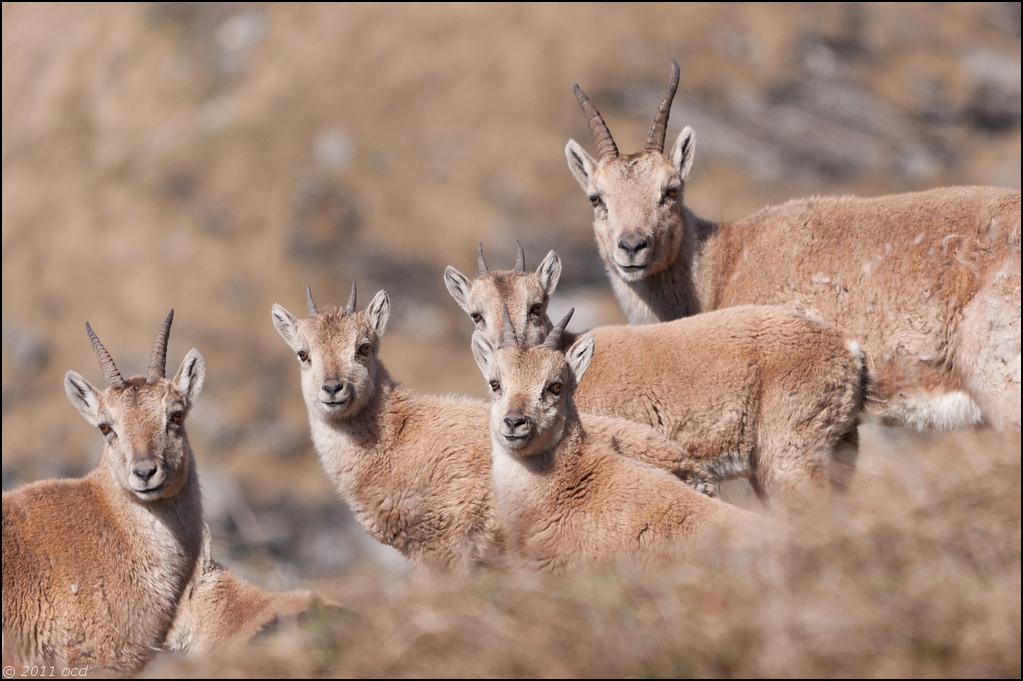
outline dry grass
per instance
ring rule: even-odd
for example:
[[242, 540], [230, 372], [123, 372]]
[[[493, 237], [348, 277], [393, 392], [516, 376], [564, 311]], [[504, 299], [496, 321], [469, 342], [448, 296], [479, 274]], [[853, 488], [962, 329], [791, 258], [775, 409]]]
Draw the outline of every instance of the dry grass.
[[582, 572], [561, 579], [490, 571], [467, 578], [360, 573], [318, 586], [346, 610], [316, 613], [300, 628], [283, 627], [237, 650], [224, 651], [204, 659], [158, 659], [145, 676], [394, 677], [534, 677], [619, 678], [638, 677], [1011, 678], [1020, 676], [1020, 445], [982, 432], [927, 437], [867, 428], [868, 447], [854, 487], [843, 505], [829, 513], [791, 523], [787, 538], [773, 545], [720, 551], [683, 567], [641, 571], [628, 567]]

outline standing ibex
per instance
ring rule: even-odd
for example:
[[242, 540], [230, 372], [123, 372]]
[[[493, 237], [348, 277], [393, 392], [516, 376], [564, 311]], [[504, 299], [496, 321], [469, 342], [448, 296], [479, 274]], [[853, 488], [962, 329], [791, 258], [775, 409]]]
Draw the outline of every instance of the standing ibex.
[[[312, 440], [324, 469], [362, 527], [377, 540], [398, 549], [414, 566], [443, 569], [462, 569], [503, 562], [503, 537], [492, 506], [490, 441], [487, 430], [488, 408], [484, 402], [463, 397], [424, 395], [400, 386], [389, 374], [379, 356], [380, 340], [390, 313], [390, 299], [384, 291], [378, 292], [365, 311], [356, 311], [356, 288], [354, 283], [346, 308], [317, 308], [307, 287], [308, 318], [300, 320], [278, 304], [272, 307], [272, 320], [277, 330], [299, 360]], [[623, 419], [602, 419], [594, 425], [621, 455], [645, 460], [670, 472], [708, 494], [714, 493], [704, 474], [685, 457], [683, 449], [648, 426]]]
[[204, 383], [204, 359], [192, 348], [171, 381], [165, 374], [167, 341], [174, 310], [165, 319], [153, 349], [147, 375], [124, 379], [109, 354], [87, 323], [86, 328], [108, 386], [101, 392], [73, 370], [66, 373], [65, 390], [72, 404], [104, 437], [104, 447], [97, 468], [83, 478], [40, 480], [3, 494], [3, 659], [20, 673], [22, 665], [61, 665], [88, 669], [88, 673], [130, 674], [139, 671], [163, 642], [199, 556], [202, 538], [201, 496], [195, 460], [183, 423]]
[[501, 540], [490, 500], [488, 452], [484, 405], [467, 399], [416, 394], [394, 382], [379, 357], [380, 341], [390, 313], [390, 299], [384, 291], [378, 292], [365, 311], [356, 311], [356, 288], [354, 282], [347, 307], [318, 309], [307, 287], [308, 318], [301, 321], [280, 305], [272, 306], [273, 325], [298, 358], [312, 439], [324, 469], [362, 527], [377, 540], [398, 549], [415, 566], [444, 569], [461, 569], [493, 563], [501, 552]]
[[581, 421], [572, 397], [594, 353], [594, 337], [584, 333], [566, 352], [560, 351], [560, 336], [572, 312], [539, 345], [521, 346], [510, 326], [505, 326], [503, 342], [496, 349], [483, 334], [474, 331], [471, 350], [489, 386], [492, 398], [490, 418], [495, 502], [505, 535], [509, 565], [556, 573], [623, 560], [647, 563], [688, 559], [739, 532], [762, 533], [770, 524], [761, 516], [700, 494], [661, 469], [616, 454], [616, 446], [598, 430]]
[[1020, 191], [990, 187], [952, 187], [872, 198], [815, 196], [765, 208], [735, 223], [713, 222], [699, 218], [683, 205], [684, 186], [693, 163], [695, 132], [686, 126], [666, 157], [663, 152], [668, 116], [679, 78], [678, 64], [672, 60], [672, 75], [642, 152], [621, 155], [603, 118], [578, 85], [573, 88], [596, 144], [599, 160], [593, 159], [572, 139], [565, 148], [569, 168], [593, 205], [596, 242], [618, 300], [632, 324], [667, 321], [715, 309], [744, 304], [783, 304], [805, 310], [840, 328], [863, 347], [878, 393], [873, 412], [886, 420], [919, 427], [952, 428], [985, 423], [997, 429], [1020, 431]]
[[[856, 457], [857, 427], [866, 386], [862, 353], [833, 328], [790, 309], [778, 306], [740, 306], [657, 324], [605, 326], [588, 330], [596, 345], [585, 382], [575, 391], [574, 404], [583, 413], [623, 417], [650, 425], [666, 437], [679, 442], [689, 458], [716, 481], [745, 477], [763, 502], [774, 496], [785, 505], [803, 504], [831, 488], [845, 489]], [[445, 270], [445, 283], [454, 300], [468, 313], [479, 333], [495, 346], [502, 342], [502, 329], [508, 327], [527, 344], [541, 343], [553, 327], [546, 309], [561, 275], [561, 261], [552, 250], [534, 272], [526, 273], [521, 244], [514, 270], [490, 270], [483, 259], [481, 244], [478, 257], [479, 278], [471, 281], [452, 266]], [[571, 348], [579, 334], [561, 333], [561, 350]]]

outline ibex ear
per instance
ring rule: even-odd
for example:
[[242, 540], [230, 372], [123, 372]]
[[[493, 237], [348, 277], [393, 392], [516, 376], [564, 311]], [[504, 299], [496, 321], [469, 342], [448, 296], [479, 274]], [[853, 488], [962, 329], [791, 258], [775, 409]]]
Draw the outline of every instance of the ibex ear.
[[64, 383], [67, 396], [72, 404], [90, 424], [96, 426], [100, 424], [99, 412], [101, 407], [101, 393], [79, 374], [73, 371], [67, 371]]
[[570, 139], [565, 148], [565, 152], [569, 168], [575, 178], [585, 192], [589, 192], [589, 183], [597, 163], [578, 143]]
[[559, 256], [552, 250], [548, 254], [537, 269], [537, 275], [542, 289], [547, 296], [552, 295], [559, 281], [562, 269]]
[[472, 335], [471, 345], [472, 353], [484, 377], [489, 377], [494, 359], [494, 348], [488, 339], [475, 330]]
[[454, 267], [448, 266], [445, 271], [444, 276], [445, 285], [448, 291], [457, 304], [468, 314], [472, 312], [469, 307], [468, 302], [469, 292], [471, 288], [471, 284], [467, 278]]
[[271, 313], [273, 323], [277, 331], [285, 341], [293, 350], [297, 351], [297, 329], [298, 319], [282, 306], [274, 303]]
[[687, 125], [682, 131], [673, 146], [670, 157], [673, 165], [678, 171], [682, 180], [686, 180], [691, 169], [694, 157], [696, 137], [695, 131]]
[[188, 352], [174, 377], [173, 382], [185, 397], [187, 403], [191, 404], [199, 395], [204, 384], [205, 376], [205, 362], [197, 350], [193, 348]]
[[591, 334], [583, 334], [571, 347], [566, 354], [566, 358], [574, 376], [576, 384], [578, 385], [590, 364], [594, 353], [594, 340]]
[[378, 336], [383, 335], [390, 312], [390, 303], [389, 298], [385, 291], [381, 290], [376, 295], [370, 303], [367, 309], [367, 313], [372, 327]]

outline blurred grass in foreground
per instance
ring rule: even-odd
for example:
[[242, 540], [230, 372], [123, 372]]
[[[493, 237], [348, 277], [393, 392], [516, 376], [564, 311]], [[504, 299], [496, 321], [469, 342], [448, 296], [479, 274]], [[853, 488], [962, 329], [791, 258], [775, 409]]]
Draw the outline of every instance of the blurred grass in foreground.
[[751, 551], [731, 549], [673, 569], [639, 570], [622, 566], [557, 578], [492, 571], [465, 577], [442, 575], [395, 576], [369, 570], [315, 586], [342, 604], [345, 610], [315, 613], [303, 626], [284, 625], [240, 648], [224, 650], [203, 659], [159, 658], [146, 670], [146, 676], [377, 677], [1011, 677], [1020, 677], [1020, 439], [971, 432], [925, 435], [867, 426], [855, 484], [842, 504], [825, 513], [792, 521], [786, 540]]

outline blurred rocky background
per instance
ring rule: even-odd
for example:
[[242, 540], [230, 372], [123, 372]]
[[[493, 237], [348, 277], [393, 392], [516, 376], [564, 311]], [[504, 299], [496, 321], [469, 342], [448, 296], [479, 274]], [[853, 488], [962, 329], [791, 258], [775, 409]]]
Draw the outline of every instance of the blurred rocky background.
[[623, 322], [593, 244], [590, 206], [566, 167], [563, 148], [570, 137], [593, 148], [571, 87], [578, 82], [599, 107], [623, 151], [639, 150], [675, 57], [683, 74], [668, 130], [669, 145], [684, 125], [694, 126], [699, 140], [686, 203], [706, 218], [735, 219], [765, 205], [809, 194], [884, 194], [957, 183], [1020, 187], [1020, 3], [165, 3], [117, 4], [3, 3], [2, 374], [3, 489], [44, 477], [81, 475], [95, 464], [101, 438], [68, 404], [61, 382], [69, 368], [103, 382], [83, 326], [89, 321], [126, 375], [143, 372], [158, 326], [171, 307], [176, 313], [167, 356], [171, 373], [192, 346], [207, 359], [207, 384], [188, 422], [219, 558], [272, 586], [342, 574], [364, 564], [402, 567], [402, 559], [361, 532], [323, 475], [310, 443], [296, 362], [270, 322], [274, 302], [304, 316], [307, 283], [319, 304], [343, 304], [355, 279], [363, 306], [379, 288], [391, 294], [392, 314], [381, 352], [394, 377], [419, 391], [484, 396], [482, 380], [469, 351], [470, 323], [442, 286], [446, 264], [474, 276], [476, 247], [482, 242], [490, 267], [511, 267], [519, 239], [531, 269], [553, 248], [565, 263], [556, 305], [578, 307], [573, 327]]

